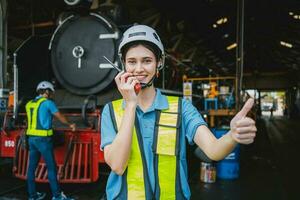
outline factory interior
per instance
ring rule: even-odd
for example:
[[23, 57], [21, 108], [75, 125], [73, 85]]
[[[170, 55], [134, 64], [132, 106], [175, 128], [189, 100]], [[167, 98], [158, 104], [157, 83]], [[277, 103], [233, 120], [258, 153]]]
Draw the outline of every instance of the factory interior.
[[[247, 116], [255, 121], [257, 130], [254, 142], [248, 145], [238, 144], [232, 152], [221, 161], [213, 161], [196, 145], [187, 145], [188, 180], [191, 192], [191, 200], [294, 200], [299, 199], [300, 162], [298, 158], [300, 149], [300, 47], [300, 0], [237, 0], [233, 1], [219, 0], [163, 0], [0, 0], [0, 123], [0, 200], [16, 200], [27, 199], [26, 183], [28, 163], [28, 151], [24, 146], [23, 135], [27, 128], [25, 104], [34, 97], [36, 85], [43, 80], [49, 81], [55, 85], [55, 95], [54, 100], [61, 112], [77, 124], [78, 131], [72, 132], [65, 126], [54, 120], [53, 128], [60, 136], [56, 138], [59, 144], [55, 149], [55, 158], [60, 176], [59, 181], [65, 192], [75, 199], [106, 199], [105, 189], [110, 170], [105, 161], [101, 147], [101, 116], [104, 105], [121, 97], [114, 80], [117, 73], [103, 57], [105, 56], [117, 66], [121, 66], [118, 51], [118, 46], [125, 30], [135, 24], [143, 24], [154, 28], [160, 36], [165, 50], [165, 65], [153, 84], [164, 94], [178, 96], [191, 101], [206, 122], [216, 138], [220, 138], [230, 130], [230, 122], [249, 98], [254, 98], [254, 105]], [[36, 173], [36, 181], [40, 183], [39, 188], [47, 192], [47, 197], [51, 196], [47, 176], [47, 169], [44, 161], [40, 160]]]

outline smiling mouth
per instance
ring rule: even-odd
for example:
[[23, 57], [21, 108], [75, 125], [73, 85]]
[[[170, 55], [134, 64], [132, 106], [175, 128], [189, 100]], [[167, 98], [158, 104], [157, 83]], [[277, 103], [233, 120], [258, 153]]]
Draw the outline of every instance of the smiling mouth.
[[148, 75], [132, 75], [135, 77], [140, 81], [144, 80], [147, 76]]

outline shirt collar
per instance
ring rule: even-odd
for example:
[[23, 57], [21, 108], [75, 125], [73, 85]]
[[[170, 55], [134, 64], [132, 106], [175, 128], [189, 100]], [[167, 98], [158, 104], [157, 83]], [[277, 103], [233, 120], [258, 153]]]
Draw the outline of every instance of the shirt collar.
[[41, 95], [39, 95], [35, 97], [36, 100], [42, 98], [44, 96]]
[[151, 107], [154, 105], [154, 109], [159, 110], [164, 110], [169, 108], [169, 104], [166, 96], [162, 94], [160, 90], [158, 89], [156, 89], [156, 96], [154, 102], [154, 103]]
[[[148, 112], [155, 110], [164, 110], [169, 108], [169, 104], [166, 96], [162, 94], [160, 90], [158, 89], [156, 89], [156, 95], [153, 103], [147, 111]], [[123, 100], [122, 104], [122, 108], [125, 109], [125, 101]]]

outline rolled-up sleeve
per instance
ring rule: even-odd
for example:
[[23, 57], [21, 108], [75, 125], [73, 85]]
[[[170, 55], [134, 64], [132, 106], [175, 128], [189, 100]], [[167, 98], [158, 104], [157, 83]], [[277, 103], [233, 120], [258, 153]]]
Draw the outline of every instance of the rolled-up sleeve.
[[108, 103], [104, 108], [102, 112], [101, 125], [101, 144], [100, 148], [103, 150], [105, 146], [111, 144], [115, 138], [116, 137], [116, 133], [113, 125], [112, 118], [111, 119]]
[[190, 145], [194, 144], [194, 142], [193, 140], [196, 133], [197, 128], [202, 125], [208, 126], [207, 125], [207, 124], [201, 115], [198, 111], [192, 104], [189, 100], [182, 99], [182, 130], [186, 137]]

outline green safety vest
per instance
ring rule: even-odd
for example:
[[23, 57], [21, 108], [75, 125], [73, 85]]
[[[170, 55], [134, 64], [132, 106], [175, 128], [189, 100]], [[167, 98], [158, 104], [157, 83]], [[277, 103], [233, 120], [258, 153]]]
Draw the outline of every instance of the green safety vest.
[[[131, 152], [127, 167], [122, 178], [125, 178], [125, 184], [122, 184], [122, 187], [126, 187], [127, 184], [127, 200], [137, 200], [154, 199], [167, 200], [184, 199], [180, 183], [179, 168], [178, 157], [179, 159], [179, 139], [181, 119], [181, 98], [177, 97], [167, 96], [169, 108], [161, 111], [159, 110], [156, 111], [156, 120], [154, 134], [154, 139], [152, 147], [154, 154], [155, 182], [155, 190], [153, 191], [150, 184], [143, 146], [142, 136], [139, 129], [139, 124], [136, 117], [132, 140]], [[122, 99], [114, 101], [109, 105], [113, 123], [117, 132], [123, 117]], [[120, 189], [124, 192], [124, 188]]]
[[37, 100], [33, 100], [29, 101], [26, 105], [26, 111], [28, 123], [28, 127], [26, 133], [26, 135], [33, 136], [52, 136], [53, 134], [53, 130], [51, 129], [47, 130], [43, 129], [38, 129], [37, 125], [38, 123], [38, 113], [39, 107], [41, 103], [47, 100], [46, 98], [42, 97]]

